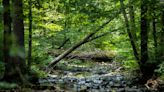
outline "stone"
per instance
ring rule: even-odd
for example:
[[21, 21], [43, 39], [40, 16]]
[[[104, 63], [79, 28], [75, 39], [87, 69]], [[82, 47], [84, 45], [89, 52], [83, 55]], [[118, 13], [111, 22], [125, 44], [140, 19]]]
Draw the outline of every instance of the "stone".
[[118, 82], [122, 81], [122, 77], [116, 77], [115, 81]]
[[110, 86], [114, 86], [114, 82], [112, 81], [110, 81], [109, 84]]
[[92, 83], [87, 83], [85, 84], [87, 87], [91, 87], [92, 85]]
[[90, 79], [86, 79], [86, 83], [89, 83], [93, 81]]
[[92, 88], [97, 89], [99, 88], [99, 84], [94, 84], [93, 83]]
[[116, 83], [112, 86], [117, 87], [119, 87], [117, 88], [121, 87], [121, 84], [117, 83]]
[[58, 80], [59, 83], [63, 83], [64, 81], [61, 79]]
[[102, 80], [93, 80], [93, 82], [97, 84], [101, 84], [102, 82]]
[[79, 85], [83, 85], [87, 82], [83, 81], [79, 81], [78, 83]]

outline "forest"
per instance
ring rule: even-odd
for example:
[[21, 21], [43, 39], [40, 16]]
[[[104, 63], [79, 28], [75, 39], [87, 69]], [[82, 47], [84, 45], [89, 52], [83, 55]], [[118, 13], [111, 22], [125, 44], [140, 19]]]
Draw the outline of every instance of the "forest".
[[164, 92], [164, 24], [164, 0], [0, 0], [0, 92]]

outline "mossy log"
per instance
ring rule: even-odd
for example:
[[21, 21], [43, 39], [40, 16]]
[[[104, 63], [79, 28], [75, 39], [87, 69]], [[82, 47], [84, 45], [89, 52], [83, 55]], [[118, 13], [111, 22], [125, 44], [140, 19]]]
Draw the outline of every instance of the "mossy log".
[[[93, 52], [74, 52], [66, 56], [65, 59], [72, 59], [87, 60], [102, 61], [112, 61], [116, 54], [116, 53], [108, 51], [95, 51]], [[61, 51], [56, 51], [52, 52], [48, 52], [48, 54], [55, 57], [59, 56]]]

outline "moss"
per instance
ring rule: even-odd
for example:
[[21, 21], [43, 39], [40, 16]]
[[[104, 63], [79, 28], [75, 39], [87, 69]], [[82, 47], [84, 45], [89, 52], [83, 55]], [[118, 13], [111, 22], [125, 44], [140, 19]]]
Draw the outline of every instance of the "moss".
[[0, 83], [0, 89], [13, 89], [18, 88], [18, 85], [14, 83], [1, 82]]

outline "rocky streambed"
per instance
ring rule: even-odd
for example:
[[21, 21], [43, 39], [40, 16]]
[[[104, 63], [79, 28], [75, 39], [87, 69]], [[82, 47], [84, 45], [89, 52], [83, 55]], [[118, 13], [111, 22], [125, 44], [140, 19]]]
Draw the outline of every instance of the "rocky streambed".
[[[51, 73], [48, 77], [40, 79], [39, 82], [42, 85], [48, 85], [46, 84], [52, 85], [56, 87], [60, 88], [61, 92], [163, 92], [160, 90], [161, 91], [153, 90], [148, 90], [145, 86], [141, 86], [132, 84], [132, 82], [135, 80], [129, 79], [129, 77], [127, 75], [122, 72], [121, 71], [122, 67], [121, 69], [116, 63], [115, 66], [112, 66], [113, 64], [106, 63], [106, 64], [99, 63], [92, 66], [84, 66], [82, 67], [79, 65], [67, 68], [66, 67], [61, 69], [58, 68], [55, 72]], [[72, 65], [66, 64], [70, 66]]]
[[77, 78], [79, 77], [71, 77], [65, 76], [63, 77], [51, 76], [45, 79], [41, 79], [39, 82], [42, 84], [48, 83], [50, 84], [54, 84], [52, 85], [61, 87], [61, 89], [74, 92], [86, 91], [87, 92], [123, 92], [124, 90], [128, 90], [128, 92], [141, 92], [141, 89], [137, 89], [137, 88], [138, 87], [134, 86], [130, 88], [127, 86], [131, 83], [125, 80], [127, 79], [122, 75], [117, 75], [105, 74], [103, 75], [95, 75], [87, 77]]

